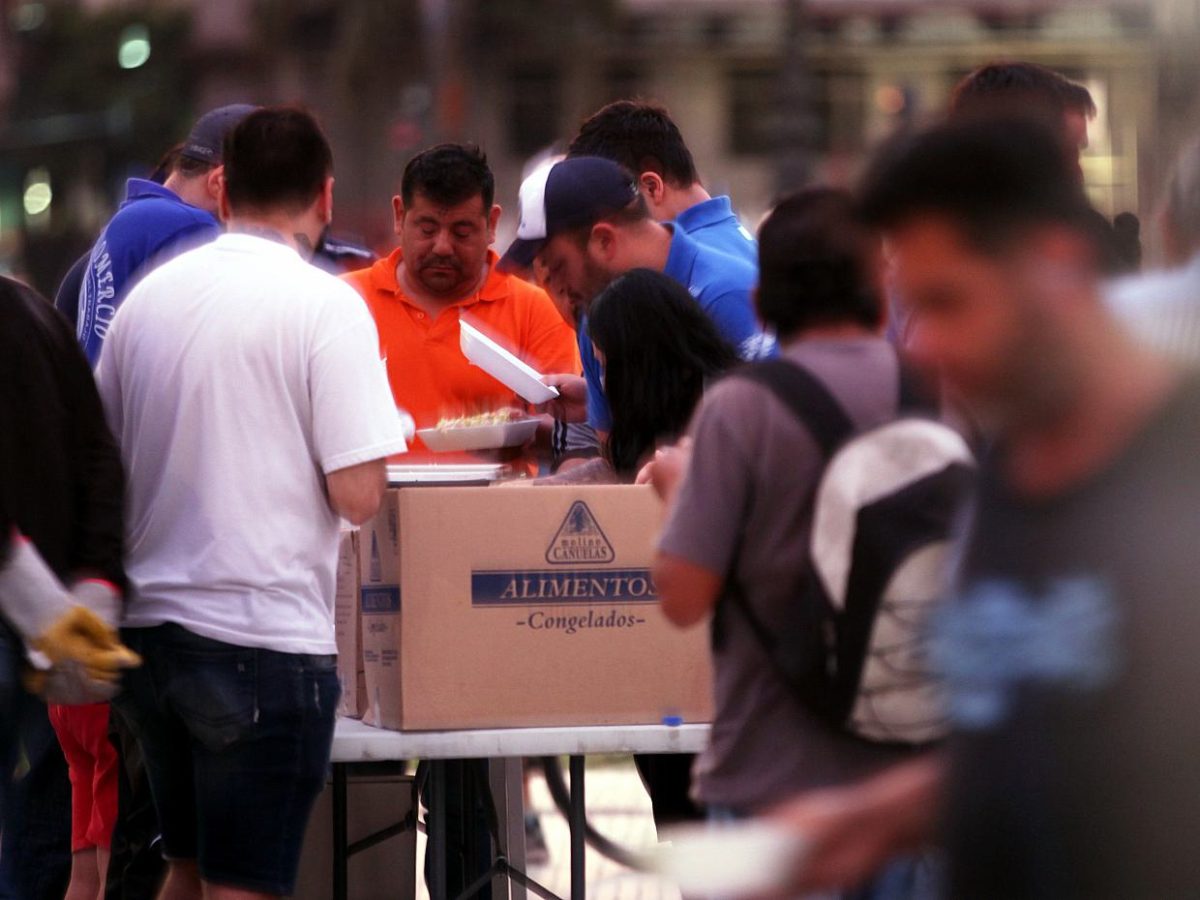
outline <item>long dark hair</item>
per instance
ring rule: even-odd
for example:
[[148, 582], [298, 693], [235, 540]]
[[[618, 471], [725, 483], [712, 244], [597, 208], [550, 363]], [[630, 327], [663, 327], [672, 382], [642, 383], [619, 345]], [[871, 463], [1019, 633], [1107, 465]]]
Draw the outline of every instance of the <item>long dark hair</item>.
[[606, 456], [620, 475], [629, 476], [660, 439], [673, 440], [682, 434], [708, 381], [739, 362], [734, 349], [723, 339], [710, 319], [684, 287], [665, 274], [647, 269], [635, 269], [614, 280], [594, 301], [588, 313], [589, 336], [605, 359], [605, 390], [612, 413], [612, 427], [606, 447]]

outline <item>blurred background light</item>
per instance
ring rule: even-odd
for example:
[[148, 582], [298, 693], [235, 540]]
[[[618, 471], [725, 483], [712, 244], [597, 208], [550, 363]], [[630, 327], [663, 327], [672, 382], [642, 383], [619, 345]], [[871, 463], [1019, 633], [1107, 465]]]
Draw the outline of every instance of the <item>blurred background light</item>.
[[23, 203], [26, 214], [32, 217], [39, 216], [47, 212], [52, 202], [53, 196], [50, 181], [49, 172], [44, 168], [40, 167], [31, 170], [26, 177], [23, 198]]
[[27, 32], [36, 30], [45, 23], [47, 13], [45, 4], [41, 2], [27, 2], [19, 5], [12, 12], [11, 19], [14, 29], [20, 32]]
[[904, 111], [907, 104], [907, 100], [904, 91], [896, 85], [886, 85], [878, 88], [875, 93], [874, 101], [879, 112], [888, 115], [896, 115]]
[[122, 69], [134, 69], [143, 65], [149, 60], [151, 53], [151, 45], [149, 31], [144, 25], [134, 24], [123, 29], [119, 37], [118, 62]]

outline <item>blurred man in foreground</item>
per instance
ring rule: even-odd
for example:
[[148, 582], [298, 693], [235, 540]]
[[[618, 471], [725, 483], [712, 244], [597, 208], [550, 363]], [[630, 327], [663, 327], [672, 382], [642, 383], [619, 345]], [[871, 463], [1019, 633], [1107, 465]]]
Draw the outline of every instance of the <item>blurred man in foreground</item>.
[[801, 798], [778, 814], [812, 841], [802, 884], [853, 884], [898, 849], [940, 835], [949, 852], [951, 897], [1162, 897], [1189, 894], [1200, 881], [1194, 837], [1200, 829], [1200, 697], [1200, 608], [1194, 597], [1200, 574], [1194, 547], [1196, 511], [1200, 506], [1200, 385], [1181, 376], [1128, 338], [1102, 307], [1091, 209], [1067, 164], [1059, 138], [1030, 121], [1013, 120], [961, 122], [922, 133], [877, 160], [864, 183], [863, 209], [891, 240], [899, 290], [917, 314], [911, 353], [957, 388], [995, 439], [984, 464], [970, 540], [961, 565], [961, 589], [936, 629], [930, 650], [946, 681], [955, 731], [942, 761], [920, 760], [855, 786]]
[[375, 514], [386, 486], [385, 457], [406, 449], [402, 429], [379, 362], [377, 332], [359, 297], [335, 277], [305, 262], [332, 215], [332, 156], [317, 123], [303, 111], [278, 108], [254, 111], [226, 136], [220, 212], [230, 232], [157, 268], [134, 288], [114, 319], [96, 377], [125, 464], [129, 597], [124, 622], [126, 639], [146, 660], [113, 706], [129, 723], [144, 751], [169, 867], [162, 900], [276, 897], [292, 893], [308, 814], [325, 781], [338, 698], [333, 615], [334, 577], [340, 518], [359, 524]]

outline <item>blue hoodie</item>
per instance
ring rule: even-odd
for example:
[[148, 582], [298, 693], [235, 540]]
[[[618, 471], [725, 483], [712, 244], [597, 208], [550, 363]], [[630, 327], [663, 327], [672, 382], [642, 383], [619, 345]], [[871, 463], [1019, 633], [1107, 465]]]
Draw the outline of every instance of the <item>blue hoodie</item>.
[[183, 202], [174, 192], [155, 182], [136, 178], [128, 180], [125, 200], [101, 233], [90, 254], [79, 293], [77, 328], [77, 337], [92, 367], [97, 364], [109, 324], [126, 295], [140, 277], [164, 261], [216, 238], [221, 232], [220, 222], [208, 212]]

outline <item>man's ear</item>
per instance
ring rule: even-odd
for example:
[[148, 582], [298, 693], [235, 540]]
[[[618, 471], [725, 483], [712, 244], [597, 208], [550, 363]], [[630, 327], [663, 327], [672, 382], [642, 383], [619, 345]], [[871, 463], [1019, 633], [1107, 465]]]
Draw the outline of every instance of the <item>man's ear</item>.
[[613, 260], [617, 253], [619, 239], [616, 228], [608, 222], [599, 222], [592, 226], [588, 241], [588, 252], [604, 263], [610, 264]]
[[231, 217], [231, 212], [226, 189], [226, 183], [222, 175], [217, 182], [216, 206], [218, 217], [223, 224], [228, 222]]
[[392, 206], [394, 221], [394, 233], [399, 236], [402, 230], [405, 211], [402, 198], [399, 194], [392, 197]]
[[334, 180], [333, 176], [329, 176], [326, 180], [319, 199], [319, 207], [317, 211], [324, 225], [328, 225], [332, 222], [333, 212], [333, 196]]
[[502, 207], [495, 203], [488, 214], [487, 225], [488, 246], [494, 243], [496, 235], [496, 229], [502, 213]]
[[639, 189], [652, 209], [659, 207], [665, 202], [666, 186], [662, 176], [649, 170], [640, 174], [638, 178]]
[[205, 177], [205, 189], [208, 196], [215, 204], [218, 203], [223, 192], [224, 186], [224, 165], [218, 165], [209, 170]]

